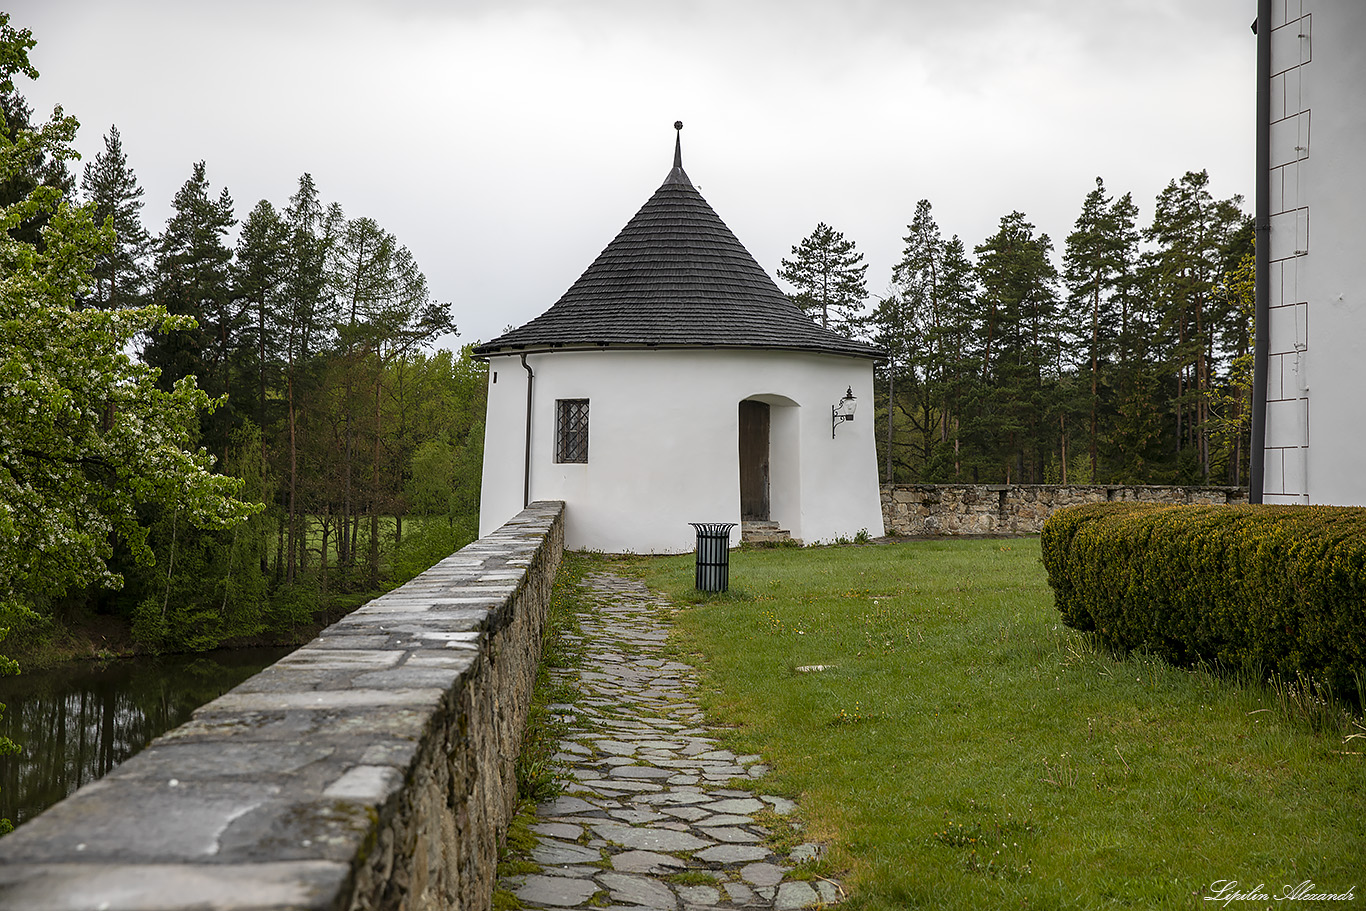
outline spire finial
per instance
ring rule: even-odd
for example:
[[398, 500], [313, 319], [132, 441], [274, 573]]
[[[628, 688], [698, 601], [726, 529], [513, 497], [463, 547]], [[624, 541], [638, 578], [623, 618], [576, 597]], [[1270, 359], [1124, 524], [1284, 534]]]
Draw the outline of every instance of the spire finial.
[[680, 119], [673, 124], [676, 131], [676, 141], [674, 161], [673, 167], [677, 169], [682, 169], [681, 158], [681, 131], [683, 124]]

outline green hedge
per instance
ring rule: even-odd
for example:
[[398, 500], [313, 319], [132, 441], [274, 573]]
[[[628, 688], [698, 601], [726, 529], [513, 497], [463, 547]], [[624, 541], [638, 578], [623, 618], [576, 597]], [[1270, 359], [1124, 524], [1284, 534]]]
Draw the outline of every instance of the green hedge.
[[1051, 515], [1042, 532], [1043, 559], [1065, 624], [1094, 633], [1107, 645], [1120, 650], [1147, 649], [1181, 665], [1204, 661], [1228, 668], [1257, 670], [1291, 677], [1302, 671], [1344, 696], [1357, 697], [1359, 676], [1366, 673], [1366, 508], [1310, 506], [1165, 506], [1106, 502], [1062, 509]]

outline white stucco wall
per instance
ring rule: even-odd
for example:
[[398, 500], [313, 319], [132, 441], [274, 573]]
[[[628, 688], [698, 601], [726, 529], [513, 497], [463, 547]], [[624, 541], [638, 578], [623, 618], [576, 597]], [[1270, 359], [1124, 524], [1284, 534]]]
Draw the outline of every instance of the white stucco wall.
[[[738, 406], [742, 399], [756, 399], [770, 403], [771, 517], [807, 544], [859, 533], [882, 534], [882, 520], [872, 422], [872, 364], [869, 360], [830, 355], [761, 351], [664, 349], [549, 352], [527, 356], [535, 375], [530, 498], [566, 500], [566, 546], [613, 552], [661, 553], [691, 551], [696, 539], [689, 522], [739, 522]], [[480, 533], [498, 527], [522, 509], [526, 376], [517, 356], [491, 357]], [[585, 465], [555, 463], [555, 401], [583, 397], [590, 401], [589, 460]], [[857, 420], [842, 424], [832, 441], [830, 411], [850, 386], [860, 402]]]
[[1362, 222], [1362, 204], [1366, 199], [1366, 111], [1360, 96], [1366, 81], [1366, 3], [1361, 0], [1287, 0], [1276, 3], [1272, 24], [1270, 310], [1264, 502], [1366, 505], [1366, 229]]

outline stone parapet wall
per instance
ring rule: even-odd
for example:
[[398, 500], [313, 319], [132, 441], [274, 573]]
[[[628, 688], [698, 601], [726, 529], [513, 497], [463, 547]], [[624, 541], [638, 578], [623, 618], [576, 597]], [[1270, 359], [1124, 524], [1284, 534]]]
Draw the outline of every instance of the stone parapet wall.
[[540, 655], [540, 639], [552, 584], [563, 550], [563, 503], [535, 503], [501, 528], [449, 557], [407, 584], [361, 607], [308, 644], [198, 711], [190, 722], [160, 737], [134, 758], [0, 840], [0, 908], [4, 911], [131, 911], [321, 909], [331, 911], [487, 909], [491, 902], [498, 844], [517, 802], [514, 769]]
[[988, 485], [913, 484], [882, 486], [882, 504], [886, 534], [915, 536], [958, 535], [1018, 535], [1039, 533], [1047, 517], [1055, 510], [1064, 506], [1107, 501], [1149, 502], [1167, 504], [1219, 504], [1247, 502], [1247, 488], [1195, 486], [1117, 485]]

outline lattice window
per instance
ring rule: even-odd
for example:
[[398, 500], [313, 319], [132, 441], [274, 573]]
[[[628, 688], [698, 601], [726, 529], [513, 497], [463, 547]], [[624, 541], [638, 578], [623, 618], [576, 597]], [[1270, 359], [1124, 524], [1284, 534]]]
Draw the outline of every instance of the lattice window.
[[587, 463], [588, 456], [589, 400], [585, 399], [556, 400], [557, 430], [556, 461], [562, 463]]

